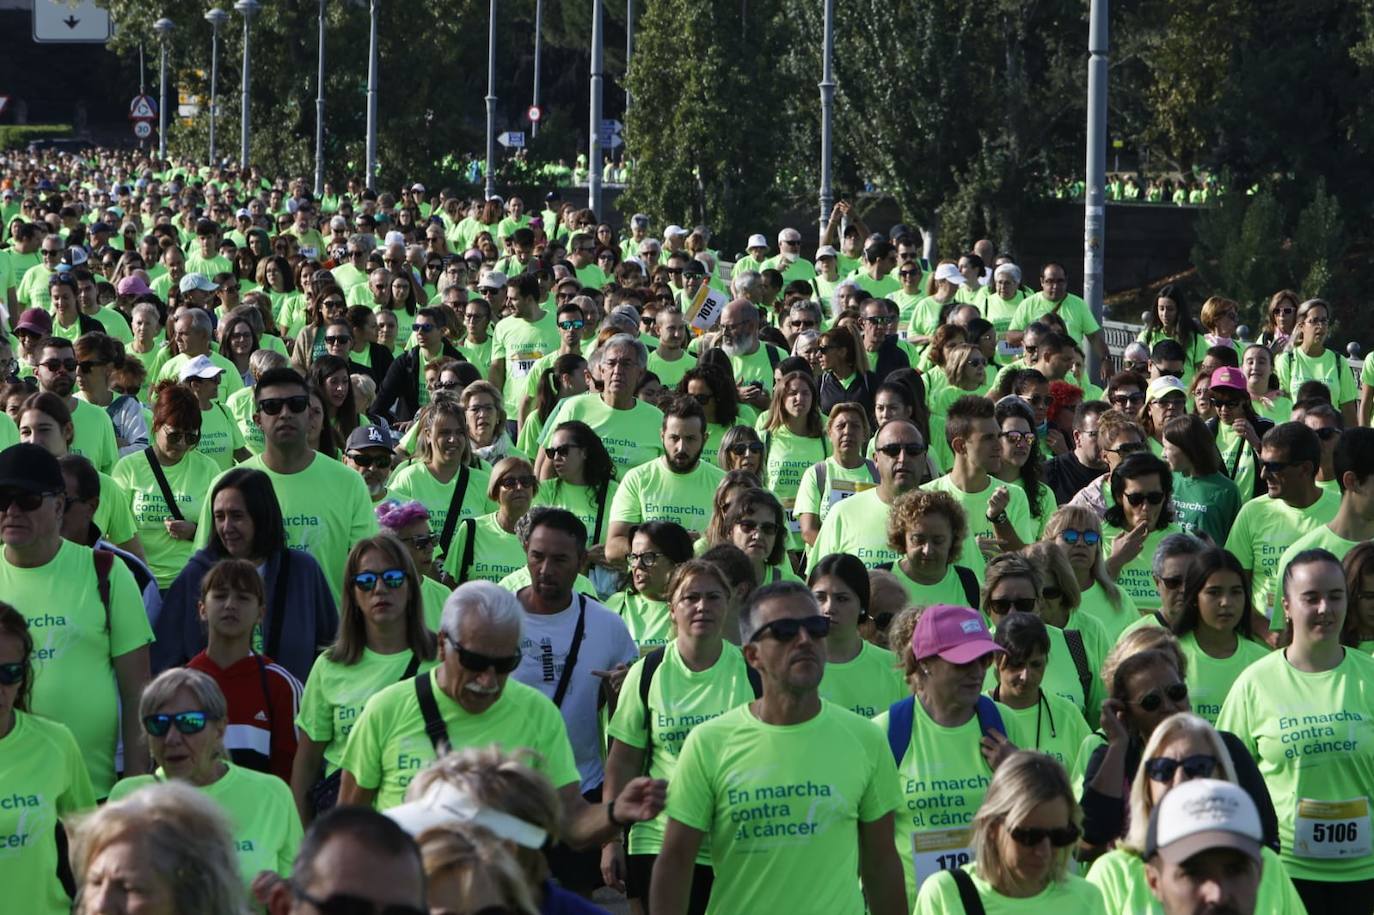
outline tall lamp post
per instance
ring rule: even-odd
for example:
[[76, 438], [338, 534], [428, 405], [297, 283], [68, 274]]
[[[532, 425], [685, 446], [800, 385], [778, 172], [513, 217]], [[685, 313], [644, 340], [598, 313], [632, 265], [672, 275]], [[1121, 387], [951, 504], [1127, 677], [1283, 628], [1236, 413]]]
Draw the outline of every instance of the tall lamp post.
[[247, 171], [249, 163], [250, 147], [250, 54], [250, 26], [253, 15], [258, 11], [260, 4], [257, 0], [237, 0], [233, 8], [243, 16], [243, 41], [241, 91], [241, 137], [240, 170]]
[[318, 23], [318, 64], [316, 110], [317, 119], [315, 143], [315, 166], [314, 193], [317, 200], [323, 195], [324, 171], [324, 81], [325, 47], [326, 0], [319, 0]]
[[380, 0], [370, 0], [370, 25], [367, 100], [367, 125], [365, 179], [367, 189], [375, 189], [376, 160], [377, 150], [377, 88], [379, 63], [378, 58], [378, 25], [380, 6]]
[[218, 56], [219, 33], [220, 29], [229, 19], [229, 13], [217, 7], [206, 12], [204, 18], [212, 25], [212, 59], [209, 106], [210, 110], [209, 155], [210, 164], [213, 168], [217, 156], [216, 141], [216, 131], [218, 110], [217, 97]]
[[161, 161], [166, 159], [167, 108], [167, 65], [168, 43], [174, 24], [169, 18], [160, 18], [152, 26], [159, 39], [160, 47], [159, 130], [158, 156]]
[[601, 212], [601, 196], [602, 184], [601, 165], [602, 147], [600, 133], [600, 126], [602, 118], [604, 25], [602, 0], [592, 0], [593, 5], [591, 65], [590, 72], [590, 103], [588, 171], [588, 206], [599, 216]]
[[[1084, 231], [1084, 298], [1100, 326], [1103, 313], [1103, 276], [1105, 229], [1105, 172], [1108, 62], [1108, 0], [1090, 0], [1090, 11], [1086, 151], [1086, 181]], [[1095, 372], [1099, 356], [1093, 352], [1091, 367]]]
[[625, 111], [628, 115], [632, 100], [628, 77], [633, 50], [634, 26], [634, 0], [626, 0], [626, 40], [625, 63]]
[[[532, 106], [536, 108], [540, 107], [541, 93], [541, 68], [543, 0], [536, 0], [535, 21], [534, 66]], [[532, 120], [531, 125], [531, 137], [538, 137], [539, 120]]]
[[489, 28], [488, 86], [485, 98], [486, 112], [485, 197], [489, 201], [495, 194], [495, 178], [494, 171], [495, 149], [495, 113], [497, 98], [495, 93], [496, 49], [496, 30], [497, 0], [490, 0]]
[[834, 33], [834, 0], [824, 0], [823, 53], [823, 66], [822, 79], [819, 85], [821, 109], [821, 151], [819, 201], [819, 232], [824, 233], [833, 203], [832, 178], [832, 137], [833, 101], [835, 85], [833, 73]]

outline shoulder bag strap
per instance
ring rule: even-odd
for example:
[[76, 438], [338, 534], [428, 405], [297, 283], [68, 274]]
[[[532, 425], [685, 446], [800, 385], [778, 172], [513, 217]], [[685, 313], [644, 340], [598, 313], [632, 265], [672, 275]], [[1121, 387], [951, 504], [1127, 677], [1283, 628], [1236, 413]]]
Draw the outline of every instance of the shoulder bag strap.
[[465, 582], [474, 557], [476, 529], [476, 518], [466, 518], [464, 522], [467, 533], [457, 579], [458, 584]]
[[178, 507], [165, 473], [156, 458], [153, 448], [149, 446], [144, 449], [144, 454], [156, 480], [168, 509], [173, 518], [178, 521], [184, 521], [185, 519]]
[[274, 591], [273, 604], [267, 609], [270, 616], [267, 639], [264, 645], [264, 653], [276, 661], [280, 647], [285, 618], [287, 613], [286, 598], [290, 565], [290, 547], [282, 549]]
[[961, 868], [956, 867], [948, 871], [954, 880], [959, 894], [961, 903], [966, 915], [986, 915], [986, 911], [971, 876]]
[[469, 483], [470, 475], [470, 466], [465, 462], [459, 471], [450, 499], [444, 525], [440, 537], [440, 553], [446, 555], [451, 542]]
[[106, 632], [112, 634], [111, 611], [111, 585], [110, 578], [116, 555], [108, 550], [100, 549], [93, 549], [93, 559], [97, 580], [97, 589], [104, 611]]
[[1080, 631], [1073, 629], [1063, 629], [1063, 633], [1067, 647], [1075, 665], [1080, 685], [1083, 691], [1085, 708], [1090, 701], [1090, 692], [1092, 681], [1092, 672], [1088, 659], [1084, 641]]
[[644, 771], [648, 773], [652, 752], [652, 714], [649, 703], [650, 689], [653, 678], [665, 658], [665, 647], [660, 647], [646, 655], [642, 662], [638, 692], [644, 711], [644, 731], [645, 735], [644, 764]]
[[865, 461], [865, 465], [870, 475], [871, 480], [875, 485], [880, 485], [881, 482], [878, 470], [874, 461], [866, 458]]
[[397, 682], [402, 682], [408, 679], [415, 677], [418, 672], [420, 661], [420, 656], [412, 651], [411, 657], [403, 673]]
[[956, 565], [954, 568], [962, 586], [968, 606], [974, 609], [978, 609], [980, 604], [979, 598], [980, 586], [975, 573], [969, 568]]
[[599, 498], [597, 504], [597, 511], [594, 528], [591, 539], [590, 545], [595, 545], [600, 542], [607, 497], [609, 492], [609, 481], [601, 489]]
[[414, 677], [413, 681], [417, 699], [424, 721], [425, 731], [430, 740], [437, 755], [442, 755], [444, 746], [450, 743], [446, 726], [437, 707], [429, 671]]
[[585, 622], [586, 596], [578, 593], [579, 612], [565, 666], [555, 691], [553, 702], [560, 710], [570, 684], [571, 678], [585, 634]]

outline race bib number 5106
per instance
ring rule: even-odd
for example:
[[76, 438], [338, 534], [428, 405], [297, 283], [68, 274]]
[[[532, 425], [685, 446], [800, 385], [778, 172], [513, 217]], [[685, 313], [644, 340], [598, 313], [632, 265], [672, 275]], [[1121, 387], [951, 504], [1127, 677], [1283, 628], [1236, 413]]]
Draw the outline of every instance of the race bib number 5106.
[[1339, 801], [1298, 800], [1294, 831], [1294, 854], [1299, 857], [1333, 859], [1344, 859], [1368, 856], [1371, 852], [1371, 827], [1368, 797]]

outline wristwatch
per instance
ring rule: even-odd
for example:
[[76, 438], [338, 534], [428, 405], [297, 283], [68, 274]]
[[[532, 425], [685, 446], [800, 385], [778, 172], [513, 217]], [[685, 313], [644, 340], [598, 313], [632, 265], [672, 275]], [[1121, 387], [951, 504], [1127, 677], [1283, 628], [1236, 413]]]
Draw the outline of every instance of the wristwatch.
[[1005, 509], [995, 516], [985, 516], [988, 522], [994, 525], [999, 525], [1007, 523], [1009, 519]]

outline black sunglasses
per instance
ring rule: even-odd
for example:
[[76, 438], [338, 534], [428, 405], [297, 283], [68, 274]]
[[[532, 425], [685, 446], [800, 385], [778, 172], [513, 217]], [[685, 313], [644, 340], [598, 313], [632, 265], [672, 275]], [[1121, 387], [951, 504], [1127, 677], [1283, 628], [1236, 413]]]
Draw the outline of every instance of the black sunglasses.
[[1171, 782], [1180, 766], [1190, 779], [1210, 777], [1216, 769], [1218, 764], [1216, 757], [1209, 754], [1196, 754], [1180, 760], [1164, 757], [1156, 757], [1145, 761], [1145, 771], [1152, 780], [1164, 783]]
[[1018, 827], [1009, 830], [1009, 834], [1018, 844], [1028, 847], [1035, 847], [1045, 840], [1049, 840], [1052, 846], [1059, 848], [1067, 847], [1075, 843], [1081, 834], [1077, 826], [1070, 824], [1064, 827], [1050, 828], [1028, 827]]
[[305, 412], [309, 405], [309, 395], [293, 395], [288, 397], [278, 398], [264, 398], [258, 402], [258, 408], [264, 413], [270, 416], [275, 416], [280, 414], [285, 407], [292, 413], [298, 414]]
[[876, 452], [894, 460], [904, 453], [918, 458], [927, 453], [927, 446], [922, 443], [909, 443], [892, 443], [874, 448]]
[[765, 446], [760, 442], [738, 442], [730, 445], [729, 452], [740, 457], [747, 454], [758, 454], [763, 452]]
[[999, 615], [1004, 615], [1014, 610], [1027, 613], [1034, 612], [1038, 599], [1031, 598], [993, 599], [989, 598], [987, 602], [988, 610]]
[[515, 670], [523, 659], [518, 649], [515, 655], [496, 657], [469, 650], [449, 637], [450, 643], [456, 651], [460, 665], [473, 673], [481, 673], [493, 668], [497, 674], [507, 674]]
[[582, 447], [572, 443], [566, 443], [558, 446], [549, 446], [544, 448], [544, 452], [547, 459], [552, 460], [559, 457], [565, 457], [574, 449]]
[[365, 468], [375, 468], [380, 469], [390, 467], [392, 460], [390, 454], [381, 454], [370, 457], [364, 454], [358, 453], [351, 453], [346, 456], [354, 463], [360, 467]]
[[63, 493], [21, 492], [12, 492], [0, 492], [0, 513], [7, 511], [11, 505], [15, 505], [22, 511], [35, 511], [40, 508], [45, 497], [52, 495], [59, 495]]
[[746, 518], [737, 522], [737, 527], [748, 534], [758, 530], [765, 536], [776, 536], [779, 531], [779, 525], [771, 521], [758, 521]]
[[322, 899], [312, 896], [293, 883], [291, 887], [294, 895], [312, 906], [322, 915], [428, 915], [427, 910], [418, 907], [401, 904], [384, 905], [363, 897], [336, 893]]
[[1147, 502], [1151, 505], [1159, 505], [1164, 501], [1165, 495], [1162, 491], [1153, 491], [1146, 493], [1124, 493], [1123, 496], [1130, 505], [1134, 507], [1139, 507]]
[[1164, 687], [1152, 690], [1137, 700], [1132, 700], [1133, 703], [1139, 705], [1142, 710], [1148, 713], [1159, 710], [1166, 696], [1171, 703], [1180, 703], [1188, 697], [1188, 688], [1185, 682], [1179, 681]]
[[821, 639], [827, 637], [832, 623], [829, 617], [818, 615], [799, 618], [791, 617], [774, 620], [759, 627], [751, 637], [750, 642], [756, 642], [767, 637], [782, 642], [789, 642], [795, 639], [801, 630], [805, 629], [808, 636], [813, 639]]

